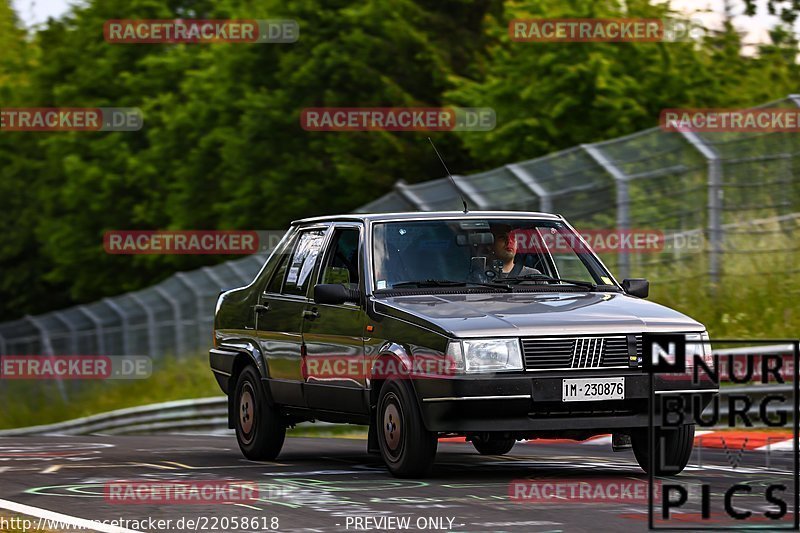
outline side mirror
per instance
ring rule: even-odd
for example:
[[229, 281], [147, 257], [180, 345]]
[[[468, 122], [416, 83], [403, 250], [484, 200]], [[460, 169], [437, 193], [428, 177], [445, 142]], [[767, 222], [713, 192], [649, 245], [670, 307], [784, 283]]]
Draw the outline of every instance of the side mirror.
[[314, 288], [314, 299], [316, 303], [323, 304], [339, 305], [348, 302], [357, 302], [360, 300], [358, 291], [354, 289], [350, 289], [342, 284], [335, 283], [333, 284], [317, 284]]
[[627, 294], [641, 298], [647, 298], [649, 294], [649, 282], [647, 279], [639, 278], [631, 278], [622, 280], [622, 288]]

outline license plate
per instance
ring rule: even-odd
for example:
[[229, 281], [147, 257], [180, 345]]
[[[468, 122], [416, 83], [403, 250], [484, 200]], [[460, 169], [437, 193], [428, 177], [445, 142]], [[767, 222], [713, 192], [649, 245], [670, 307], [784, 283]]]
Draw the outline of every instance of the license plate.
[[610, 378], [562, 379], [562, 402], [581, 401], [595, 401], [624, 399], [625, 377], [614, 377]]

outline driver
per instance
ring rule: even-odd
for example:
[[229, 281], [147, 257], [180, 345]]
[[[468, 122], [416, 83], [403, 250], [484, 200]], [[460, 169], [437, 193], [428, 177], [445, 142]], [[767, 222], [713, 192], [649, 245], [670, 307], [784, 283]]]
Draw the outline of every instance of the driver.
[[500, 261], [502, 265], [498, 272], [497, 279], [507, 278], [521, 276], [541, 274], [539, 270], [514, 262], [517, 251], [517, 242], [514, 233], [514, 229], [511, 225], [503, 224], [496, 224], [491, 227], [491, 232], [495, 238], [490, 251], [491, 255], [490, 260]]

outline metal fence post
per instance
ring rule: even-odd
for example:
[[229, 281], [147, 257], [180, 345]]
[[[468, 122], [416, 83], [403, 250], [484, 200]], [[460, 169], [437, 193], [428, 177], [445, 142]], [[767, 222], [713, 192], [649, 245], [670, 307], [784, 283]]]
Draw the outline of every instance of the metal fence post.
[[[52, 360], [54, 359], [54, 353], [48, 331], [39, 321], [36, 317], [27, 314], [24, 318], [27, 320], [36, 328], [40, 335], [40, 343], [42, 350], [42, 355], [45, 355]], [[68, 403], [68, 396], [63, 382], [60, 376], [57, 375], [55, 379], [59, 393], [64, 403]]]
[[[615, 180], [616, 188], [616, 223], [618, 231], [625, 231], [630, 230], [630, 213], [629, 176], [618, 167], [612, 163], [596, 145], [590, 144], [582, 144], [581, 146], [586, 153]], [[620, 251], [619, 256], [619, 274], [621, 278], [626, 278], [630, 276], [630, 258], [629, 253]]]
[[683, 131], [679, 133], [707, 160], [708, 170], [707, 183], [708, 207], [708, 219], [707, 226], [710, 244], [710, 251], [708, 272], [711, 282], [715, 285], [719, 283], [721, 276], [721, 256], [723, 252], [723, 240], [722, 215], [723, 199], [722, 178], [723, 174], [721, 160], [715, 149], [694, 132]]
[[140, 306], [144, 310], [147, 321], [148, 335], [148, 347], [149, 355], [152, 359], [157, 357], [157, 344], [156, 346], [157, 339], [154, 312], [146, 304], [138, 294], [134, 293], [129, 293], [128, 296]]
[[206, 266], [202, 267], [202, 271], [212, 280], [212, 282], [216, 283], [215, 292], [219, 292], [225, 290], [225, 284], [220, 276], [216, 272], [213, 268]]
[[98, 355], [107, 355], [105, 348], [105, 340], [103, 326], [101, 321], [97, 315], [92, 312], [85, 306], [78, 306], [77, 310], [81, 312], [88, 317], [95, 327], [95, 333], [97, 341], [97, 349]]
[[171, 306], [173, 313], [173, 317], [175, 336], [175, 347], [176, 355], [179, 359], [185, 354], [186, 350], [183, 328], [181, 311], [179, 302], [172, 296], [162, 286], [157, 286], [153, 289]]
[[77, 329], [73, 323], [65, 317], [65, 313], [61, 312], [57, 312], [53, 314], [54, 317], [66, 326], [70, 333], [70, 350], [72, 353], [72, 355], [79, 355]]
[[253, 277], [249, 275], [239, 267], [238, 261], [229, 261], [231, 262], [224, 263], [233, 273], [239, 277], [242, 283], [247, 284], [253, 280]]
[[394, 186], [395, 191], [408, 202], [415, 206], [420, 210], [425, 211], [435, 210], [430, 206], [418, 195], [413, 192], [404, 180], [398, 180]]
[[480, 210], [485, 210], [490, 208], [490, 204], [476, 188], [462, 176], [458, 175], [452, 175], [453, 183], [460, 194], [462, 195], [476, 206]]
[[504, 166], [521, 182], [539, 198], [540, 211], [546, 213], [552, 213], [553, 209], [551, 194], [536, 181], [535, 177], [531, 172], [517, 164], [509, 164]]
[[109, 298], [104, 298], [102, 301], [117, 314], [120, 319], [120, 330], [122, 335], [123, 353], [122, 355], [131, 355], [130, 344], [130, 337], [128, 316], [118, 304]]
[[197, 338], [195, 343], [193, 343], [193, 347], [200, 349], [203, 336], [203, 331], [202, 327], [204, 315], [204, 311], [202, 308], [203, 299], [201, 293], [195, 284], [191, 282], [186, 273], [180, 272], [175, 275], [177, 280], [183, 283], [192, 293], [195, 299], [196, 311], [196, 319]]

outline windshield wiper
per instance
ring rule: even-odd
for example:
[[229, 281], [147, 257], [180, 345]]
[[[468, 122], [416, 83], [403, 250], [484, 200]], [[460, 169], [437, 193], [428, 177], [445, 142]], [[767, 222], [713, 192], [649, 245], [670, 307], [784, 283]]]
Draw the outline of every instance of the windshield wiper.
[[506, 282], [513, 283], [521, 283], [527, 281], [541, 281], [557, 283], [562, 283], [586, 288], [592, 290], [597, 290], [597, 285], [591, 282], [575, 280], [571, 280], [553, 277], [542, 274], [527, 274], [523, 275], [503, 278], [498, 279], [498, 283]]
[[489, 283], [466, 281], [427, 279], [428, 280], [411, 281], [396, 283], [392, 285], [392, 288], [411, 288], [440, 287], [465, 287], [469, 285], [486, 287], [496, 289], [504, 289], [510, 292], [512, 287], [499, 282], [493, 283]]

